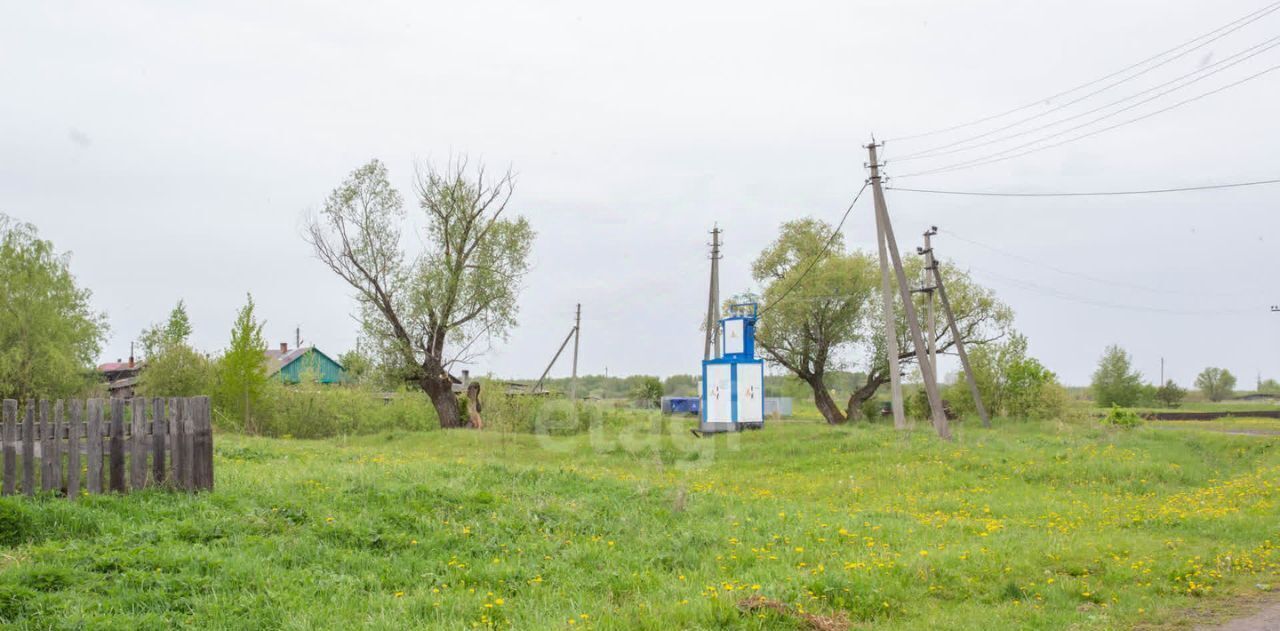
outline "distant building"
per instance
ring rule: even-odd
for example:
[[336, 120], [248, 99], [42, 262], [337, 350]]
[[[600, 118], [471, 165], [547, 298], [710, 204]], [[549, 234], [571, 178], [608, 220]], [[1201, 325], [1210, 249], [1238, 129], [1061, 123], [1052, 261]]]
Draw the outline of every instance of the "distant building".
[[270, 349], [265, 352], [268, 376], [285, 383], [300, 383], [306, 377], [319, 383], [328, 384], [341, 383], [346, 380], [345, 369], [336, 361], [315, 347], [303, 347], [290, 350], [287, 343], [281, 343], [279, 349]]
[[127, 362], [119, 359], [115, 362], [110, 362], [99, 365], [97, 370], [107, 384], [108, 394], [113, 398], [132, 398], [135, 393], [139, 375], [144, 364], [137, 362], [131, 356]]

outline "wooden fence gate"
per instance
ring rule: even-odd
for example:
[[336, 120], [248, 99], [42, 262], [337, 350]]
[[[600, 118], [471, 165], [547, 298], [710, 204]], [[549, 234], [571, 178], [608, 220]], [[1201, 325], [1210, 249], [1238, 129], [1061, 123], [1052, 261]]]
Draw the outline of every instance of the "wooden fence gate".
[[188, 491], [213, 489], [213, 446], [208, 397], [102, 399], [55, 401], [26, 401], [20, 417], [18, 400], [3, 400], [0, 440], [3, 446], [3, 477], [0, 492], [10, 496], [19, 490], [29, 496], [41, 491], [60, 493], [74, 499], [82, 493], [125, 492], [153, 486]]

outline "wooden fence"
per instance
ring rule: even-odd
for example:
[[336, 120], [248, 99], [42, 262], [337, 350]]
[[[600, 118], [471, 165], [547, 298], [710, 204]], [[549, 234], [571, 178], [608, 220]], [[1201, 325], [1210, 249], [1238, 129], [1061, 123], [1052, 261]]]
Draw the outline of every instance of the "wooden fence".
[[30, 496], [41, 490], [62, 494], [73, 499], [84, 490], [92, 494], [129, 491], [156, 486], [188, 491], [213, 489], [213, 446], [208, 397], [187, 398], [164, 398], [102, 399], [26, 402], [19, 416], [19, 401], [3, 400], [0, 440], [3, 453], [3, 477], [0, 490], [5, 496], [20, 491]]

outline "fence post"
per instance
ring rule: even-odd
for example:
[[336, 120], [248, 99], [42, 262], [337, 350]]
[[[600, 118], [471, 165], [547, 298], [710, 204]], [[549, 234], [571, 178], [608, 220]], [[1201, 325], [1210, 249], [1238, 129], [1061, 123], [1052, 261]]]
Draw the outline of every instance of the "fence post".
[[103, 456], [102, 433], [103, 401], [99, 399], [92, 399], [88, 401], [87, 443], [87, 475], [86, 486], [89, 493], [94, 494], [102, 494], [102, 460]]
[[22, 429], [23, 449], [23, 465], [24, 493], [29, 496], [35, 495], [35, 480], [34, 431], [36, 402], [32, 400], [27, 400], [24, 425]]
[[3, 495], [10, 495], [14, 493], [17, 473], [16, 460], [17, 456], [16, 449], [17, 434], [16, 430], [17, 420], [17, 400], [6, 399], [2, 401], [3, 411], [3, 486], [2, 491]]
[[81, 449], [80, 436], [84, 427], [84, 421], [82, 404], [81, 400], [71, 400], [69, 406], [68, 446], [67, 483], [67, 496], [72, 499], [78, 498], [80, 492], [81, 470]]
[[132, 401], [132, 421], [129, 440], [130, 452], [130, 488], [134, 490], [143, 488], [145, 482], [146, 468], [146, 426], [147, 398], [134, 397]]
[[110, 425], [109, 448], [109, 487], [112, 492], [126, 492], [125, 469], [124, 432], [125, 400], [120, 398], [113, 398], [112, 403], [112, 416]]
[[153, 457], [152, 467], [153, 475], [152, 484], [162, 484], [165, 479], [165, 443], [168, 432], [168, 426], [165, 416], [165, 399], [158, 397], [153, 400], [152, 435], [152, 443]]

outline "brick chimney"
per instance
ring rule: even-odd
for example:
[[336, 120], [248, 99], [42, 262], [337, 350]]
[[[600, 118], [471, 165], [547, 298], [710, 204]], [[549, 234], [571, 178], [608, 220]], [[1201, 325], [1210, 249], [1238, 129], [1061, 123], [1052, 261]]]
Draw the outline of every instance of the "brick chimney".
[[288, 346], [287, 342], [281, 342], [280, 345], [280, 352], [282, 355], [287, 353], [288, 351]]

